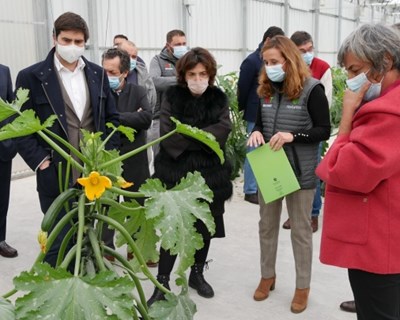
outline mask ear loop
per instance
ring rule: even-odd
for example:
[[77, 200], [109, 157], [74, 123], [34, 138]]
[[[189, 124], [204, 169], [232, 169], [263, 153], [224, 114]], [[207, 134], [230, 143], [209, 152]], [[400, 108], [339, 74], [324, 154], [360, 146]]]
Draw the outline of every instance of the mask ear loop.
[[[377, 82], [371, 82], [368, 78], [367, 76], [367, 79], [371, 84], [381, 84], [385, 76], [385, 74], [383, 74], [381, 80]], [[365, 73], [366, 77], [367, 75], [371, 69], [371, 68], [366, 72]]]

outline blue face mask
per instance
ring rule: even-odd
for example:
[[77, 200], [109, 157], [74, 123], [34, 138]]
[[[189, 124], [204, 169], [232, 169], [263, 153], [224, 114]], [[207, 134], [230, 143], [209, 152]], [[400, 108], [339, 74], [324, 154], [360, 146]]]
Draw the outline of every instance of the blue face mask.
[[110, 87], [113, 90], [117, 90], [119, 87], [121, 83], [119, 77], [115, 76], [108, 76]]
[[187, 51], [188, 53], [188, 49], [187, 46], [183, 45], [184, 46], [174, 46], [173, 49], [173, 55], [178, 59], [180, 59]]
[[[363, 72], [351, 79], [346, 80], [346, 83], [349, 89], [354, 92], [358, 92], [364, 84], [364, 83], [368, 81], [368, 79], [366, 75], [369, 71], [369, 70], [365, 73]], [[369, 88], [365, 94], [363, 98], [364, 101], [370, 101], [380, 96], [381, 90], [381, 83], [383, 79], [382, 77], [382, 80], [378, 83], [371, 83], [370, 87]]]
[[134, 70], [136, 68], [137, 60], [138, 59], [132, 59], [131, 57], [130, 62], [130, 71]]
[[314, 57], [314, 53], [312, 52], [307, 52], [303, 54], [302, 55], [303, 59], [307, 65], [311, 65], [312, 61]]
[[282, 64], [278, 64], [276, 65], [268, 66], [266, 65], [265, 67], [268, 78], [273, 82], [282, 82], [285, 78], [285, 72], [282, 67], [284, 66]]

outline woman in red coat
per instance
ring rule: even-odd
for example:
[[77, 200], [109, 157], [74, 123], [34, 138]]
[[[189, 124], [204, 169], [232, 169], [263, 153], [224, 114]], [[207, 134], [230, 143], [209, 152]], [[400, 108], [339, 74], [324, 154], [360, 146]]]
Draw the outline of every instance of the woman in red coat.
[[382, 25], [365, 24], [354, 31], [343, 43], [338, 54], [338, 61], [348, 72], [347, 88], [343, 101], [343, 112], [337, 139], [317, 169], [317, 173], [327, 184], [326, 190], [320, 259], [327, 264], [347, 268], [354, 296], [358, 320], [400, 319], [400, 200], [400, 149], [398, 145], [400, 131], [400, 38], [395, 31]]

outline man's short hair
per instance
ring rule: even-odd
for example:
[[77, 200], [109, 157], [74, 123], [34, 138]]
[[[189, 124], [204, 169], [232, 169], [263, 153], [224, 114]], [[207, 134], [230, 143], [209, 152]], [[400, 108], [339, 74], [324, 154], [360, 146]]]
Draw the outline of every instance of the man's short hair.
[[117, 48], [111, 48], [107, 50], [102, 54], [102, 62], [104, 62], [104, 60], [108, 60], [113, 59], [116, 57], [120, 57], [120, 68], [119, 68], [121, 73], [128, 72], [130, 71], [130, 59], [129, 54], [125, 51], [121, 49]]
[[89, 39], [89, 32], [88, 27], [85, 20], [79, 15], [72, 12], [66, 12], [58, 17], [55, 21], [54, 24], [54, 28], [53, 33], [55, 36], [57, 38], [61, 31], [79, 31], [83, 33], [85, 42]]
[[115, 38], [120, 38], [126, 40], [128, 40], [128, 37], [122, 34], [118, 34], [114, 36], [113, 40], [117, 39]]
[[263, 36], [262, 42], [264, 43], [267, 38], [273, 38], [274, 36], [281, 35], [285, 35], [283, 30], [280, 28], [276, 26], [270, 26], [265, 32]]
[[166, 39], [167, 43], [171, 43], [172, 42], [172, 38], [176, 36], [181, 36], [185, 37], [186, 36], [185, 33], [181, 30], [176, 29], [169, 31], [166, 36]]
[[305, 44], [309, 42], [313, 42], [311, 35], [305, 31], [295, 31], [290, 38], [296, 45], [296, 46], [300, 46]]

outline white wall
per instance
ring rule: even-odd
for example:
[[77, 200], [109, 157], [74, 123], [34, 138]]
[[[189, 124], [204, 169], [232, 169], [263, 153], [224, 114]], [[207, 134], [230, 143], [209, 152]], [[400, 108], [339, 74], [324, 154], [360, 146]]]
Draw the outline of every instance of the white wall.
[[382, 22], [390, 25], [398, 21], [400, 17], [385, 15], [383, 10], [369, 6], [358, 6], [355, 1], [341, 0], [119, 0], [0, 0], [0, 43], [2, 44], [0, 52], [0, 63], [8, 65], [11, 69], [13, 80], [19, 70], [43, 59], [53, 44], [51, 33], [54, 20], [65, 11], [72, 11], [81, 15], [88, 23], [90, 30], [89, 49], [84, 55], [98, 64], [103, 50], [111, 46], [114, 35], [120, 33], [125, 34], [139, 46], [139, 55], [147, 62], [164, 47], [166, 33], [173, 29], [183, 29], [186, 33], [189, 46], [204, 46], [213, 53], [220, 67], [219, 74], [237, 71], [243, 58], [257, 47], [266, 29], [273, 25], [281, 27], [289, 37], [296, 30], [305, 30], [313, 36], [318, 56], [327, 61], [332, 65], [336, 65], [336, 53], [341, 42], [358, 24], [368, 22]]

